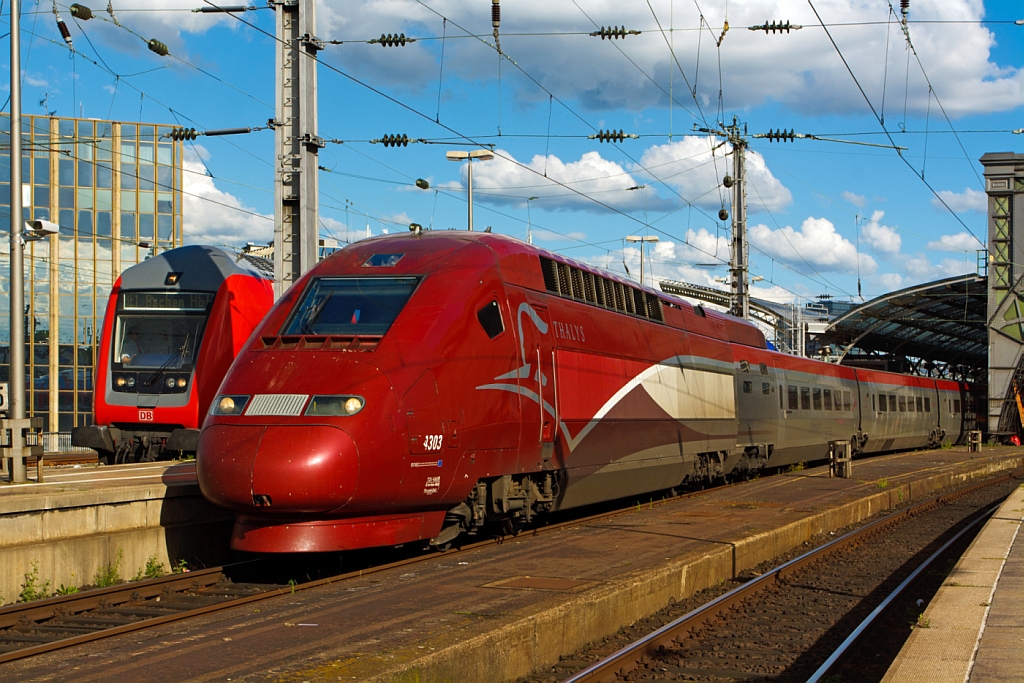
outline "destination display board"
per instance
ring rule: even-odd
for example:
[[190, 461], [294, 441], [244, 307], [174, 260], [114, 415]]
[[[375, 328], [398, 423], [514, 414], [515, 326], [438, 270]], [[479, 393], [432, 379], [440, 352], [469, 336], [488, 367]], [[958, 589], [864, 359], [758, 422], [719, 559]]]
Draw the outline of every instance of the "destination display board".
[[151, 292], [139, 291], [128, 291], [122, 293], [121, 310], [172, 311], [204, 311], [214, 297], [215, 293], [205, 292], [192, 292], [158, 291]]

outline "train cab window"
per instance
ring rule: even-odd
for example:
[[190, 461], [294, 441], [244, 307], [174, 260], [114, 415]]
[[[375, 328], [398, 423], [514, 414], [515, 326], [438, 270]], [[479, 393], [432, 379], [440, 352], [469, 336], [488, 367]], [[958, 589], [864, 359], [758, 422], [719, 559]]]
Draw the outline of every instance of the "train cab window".
[[921, 397], [916, 397], [915, 401], [916, 405], [917, 412], [924, 412], [923, 407], [923, 398]]
[[888, 395], [889, 412], [897, 412], [897, 399], [895, 395]]
[[901, 395], [897, 398], [898, 402], [899, 412], [907, 412], [906, 400], [906, 396]]
[[813, 388], [812, 397], [813, 395], [813, 410], [822, 410], [822, 390], [819, 388]]
[[752, 381], [743, 381], [742, 389], [743, 393], [750, 394], [752, 391]]
[[888, 404], [886, 395], [882, 394], [878, 394], [878, 402], [879, 400], [878, 411], [881, 412], [887, 412], [888, 408]]
[[798, 387], [794, 385], [788, 385], [787, 389], [788, 393], [788, 410], [795, 410], [799, 408], [798, 401]]
[[958, 415], [961, 411], [961, 403], [960, 399], [953, 399], [953, 413]]
[[417, 277], [320, 277], [312, 280], [282, 331], [281, 335], [384, 335], [406, 304], [418, 282]]
[[126, 291], [119, 298], [115, 330], [113, 363], [124, 369], [181, 369], [192, 365], [204, 328], [210, 306], [214, 298], [214, 293], [196, 292], [154, 292]]
[[479, 323], [490, 338], [493, 339], [502, 333], [504, 329], [500, 308], [497, 301], [491, 301], [478, 311], [477, 316]]
[[823, 389], [823, 405], [824, 409], [829, 411], [833, 410], [832, 397], [832, 393], [830, 389]]
[[811, 410], [811, 399], [810, 388], [806, 387], [800, 387], [801, 403], [801, 409], [806, 410]]
[[924, 411], [927, 412], [931, 412], [931, 406], [930, 397], [924, 397]]

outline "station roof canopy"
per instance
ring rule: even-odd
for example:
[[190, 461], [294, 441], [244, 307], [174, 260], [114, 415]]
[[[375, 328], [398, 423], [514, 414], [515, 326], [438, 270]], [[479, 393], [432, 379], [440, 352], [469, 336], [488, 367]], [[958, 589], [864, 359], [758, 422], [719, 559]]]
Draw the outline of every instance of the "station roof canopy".
[[831, 322], [817, 340], [823, 345], [835, 345], [841, 354], [840, 361], [845, 364], [859, 364], [855, 358], [882, 357], [905, 359], [912, 366], [940, 364], [948, 367], [951, 374], [967, 378], [984, 374], [987, 368], [988, 339], [987, 312], [987, 276], [962, 275], [903, 289], [868, 301]]

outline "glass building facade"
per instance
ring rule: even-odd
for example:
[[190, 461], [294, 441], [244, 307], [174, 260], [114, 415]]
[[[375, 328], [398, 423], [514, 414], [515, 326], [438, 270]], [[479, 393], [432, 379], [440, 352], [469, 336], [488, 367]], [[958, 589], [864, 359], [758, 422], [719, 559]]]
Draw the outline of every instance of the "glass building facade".
[[[60, 234], [29, 242], [25, 245], [25, 312], [27, 413], [44, 419], [45, 431], [62, 432], [92, 422], [93, 374], [106, 304], [114, 282], [123, 270], [155, 254], [182, 245], [182, 142], [169, 139], [172, 126], [24, 115], [22, 121], [22, 196], [25, 219], [45, 219], [60, 225]], [[8, 381], [10, 371], [10, 134], [10, 116], [0, 116], [0, 353], [0, 381]]]

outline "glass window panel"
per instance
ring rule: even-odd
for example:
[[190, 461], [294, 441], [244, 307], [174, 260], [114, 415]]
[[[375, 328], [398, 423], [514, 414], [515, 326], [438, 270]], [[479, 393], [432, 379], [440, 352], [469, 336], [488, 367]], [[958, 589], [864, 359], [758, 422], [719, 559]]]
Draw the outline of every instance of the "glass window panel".
[[78, 393], [78, 411], [84, 413], [91, 413], [92, 409], [92, 392], [88, 391], [83, 391]]
[[[93, 226], [93, 212], [81, 210], [78, 213], [78, 221], [77, 228], [79, 237], [91, 238], [94, 233]], [[81, 247], [78, 248], [81, 254]], [[91, 240], [90, 243], [90, 250], [91, 248]]]
[[[71, 209], [63, 209], [59, 211], [59, 218], [58, 223], [60, 227], [60, 234], [63, 236], [72, 236], [74, 233], [74, 211]], [[63, 253], [60, 254], [63, 258]]]
[[51, 220], [50, 213], [48, 208], [36, 208], [34, 211], [34, 218], [37, 219], [47, 220]]
[[138, 199], [139, 203], [138, 208], [139, 213], [154, 213], [155, 207], [155, 195], [151, 192], [140, 192], [138, 195]]
[[[138, 158], [140, 162], [148, 162], [152, 163], [154, 160], [154, 155], [153, 144], [150, 142], [144, 142], [140, 141], [138, 148]], [[150, 132], [148, 139], [152, 140], [152, 135]], [[147, 129], [152, 127], [143, 127]]]
[[136, 126], [133, 124], [121, 124], [121, 135], [122, 139], [134, 139], [136, 135]]
[[63, 119], [58, 120], [58, 131], [60, 136], [65, 137], [74, 137], [75, 133], [74, 124], [74, 120]]
[[0, 205], [9, 205], [9, 196], [10, 198], [9, 190], [10, 188], [9, 183], [0, 182]]
[[134, 190], [136, 187], [136, 165], [133, 163], [122, 163], [120, 185], [122, 190]]
[[93, 175], [94, 167], [92, 163], [85, 161], [78, 161], [78, 185], [80, 188], [85, 187], [91, 187], [93, 184]]
[[68, 159], [60, 159], [58, 167], [59, 171], [59, 185], [64, 186], [74, 186], [75, 182], [74, 171], [75, 164], [74, 160]]
[[[35, 344], [33, 348], [32, 361], [37, 366], [46, 366], [49, 361], [49, 349], [48, 345], [40, 344]], [[46, 368], [37, 367], [35, 371], [36, 378], [42, 373], [48, 377], [48, 373]], [[48, 388], [45, 384], [42, 388]]]
[[139, 185], [138, 189], [144, 191], [151, 191], [154, 189], [155, 167], [151, 164], [141, 163], [138, 165], [139, 169]]
[[172, 188], [172, 168], [169, 166], [157, 166], [157, 187], [158, 191], [164, 191], [169, 192]]
[[172, 217], [168, 215], [159, 215], [157, 219], [158, 221], [158, 238], [160, 241], [169, 242], [172, 238]]
[[[175, 169], [175, 189], [179, 191], [182, 187], [182, 168], [178, 165]], [[180, 200], [179, 205], [180, 207]]]
[[48, 159], [44, 160], [37, 160], [34, 167], [34, 183], [38, 185], [48, 185], [50, 181], [50, 164]]
[[122, 239], [134, 240], [136, 237], [136, 217], [135, 213], [121, 212], [121, 224], [120, 235]]
[[[69, 412], [73, 410], [73, 403], [74, 393], [70, 391], [60, 391], [58, 394], [58, 407], [60, 411], [65, 411]], [[59, 384], [62, 389], [65, 385], [64, 375], [67, 370], [62, 370], [59, 380]]]
[[50, 200], [50, 192], [48, 186], [40, 186], [34, 186], [33, 195], [33, 205], [37, 207], [48, 207]]
[[137, 254], [136, 249], [133, 244], [123, 243], [121, 246], [121, 267], [122, 271], [137, 263]]
[[72, 187], [60, 187], [59, 192], [58, 203], [60, 208], [70, 209], [74, 209], [75, 193], [75, 189]]
[[109, 139], [103, 139], [98, 142], [96, 154], [98, 160], [105, 161], [111, 161], [113, 157], [113, 140]]
[[159, 192], [157, 195], [157, 212], [160, 213], [171, 214], [173, 206], [172, 201], [172, 193], [168, 192]]
[[112, 187], [112, 166], [108, 163], [100, 163], [95, 166], [96, 174], [96, 187], [108, 189]]
[[102, 211], [109, 211], [112, 207], [112, 190], [96, 190], [96, 209]]
[[121, 208], [126, 211], [134, 212], [137, 207], [137, 193], [133, 191], [121, 191]]
[[151, 214], [139, 214], [139, 238], [142, 240], [153, 239], [154, 235], [154, 216]]
[[93, 205], [93, 191], [91, 187], [81, 187], [77, 189], [77, 208], [82, 209], [92, 209]]
[[95, 231], [98, 236], [107, 237], [111, 236], [112, 224], [111, 213], [108, 211], [101, 211], [96, 213], [96, 220]]
[[94, 130], [93, 121], [85, 120], [78, 120], [78, 137], [83, 138], [90, 139], [94, 137]]
[[90, 141], [80, 141], [77, 147], [77, 155], [80, 164], [93, 161], [94, 144]]
[[172, 147], [171, 143], [160, 143], [158, 146], [158, 153], [157, 162], [160, 164], [167, 165], [168, 169], [172, 163]]
[[74, 346], [62, 344], [59, 346], [58, 357], [58, 361], [59, 365], [74, 365]]
[[175, 216], [175, 234], [174, 239], [175, 243], [180, 244], [183, 238], [182, 227], [182, 216], [179, 214]]
[[71, 413], [60, 413], [58, 416], [58, 430], [64, 432], [69, 432], [75, 426], [74, 421], [74, 415]]
[[74, 318], [59, 318], [58, 342], [64, 344], [70, 344], [74, 342]]

